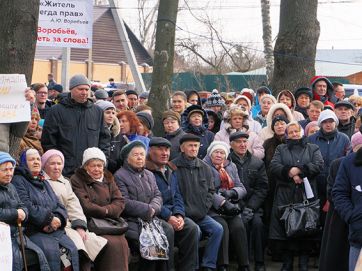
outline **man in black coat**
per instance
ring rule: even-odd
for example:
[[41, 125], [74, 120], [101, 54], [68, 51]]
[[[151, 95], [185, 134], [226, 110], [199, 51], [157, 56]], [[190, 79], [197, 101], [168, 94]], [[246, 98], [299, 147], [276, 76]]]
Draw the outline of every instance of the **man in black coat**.
[[254, 250], [255, 270], [265, 270], [264, 257], [265, 239], [266, 239], [264, 226], [262, 218], [263, 214], [263, 210], [262, 207], [267, 195], [268, 187], [268, 180], [265, 167], [264, 162], [253, 155], [247, 150], [248, 140], [248, 134], [241, 131], [230, 135], [230, 144], [232, 151], [229, 157], [231, 161], [235, 163], [237, 167], [240, 180], [241, 180], [247, 191], [247, 196], [243, 199], [244, 210], [242, 216], [244, 221], [247, 226], [248, 233], [253, 243]]
[[56, 149], [62, 152], [65, 158], [65, 165], [63, 171], [63, 175], [68, 177], [72, 175], [77, 167], [81, 166], [82, 162], [82, 158], [84, 150], [90, 147], [97, 147], [101, 149], [108, 158], [110, 149], [110, 135], [106, 130], [103, 119], [103, 113], [102, 109], [95, 105], [88, 97], [90, 89], [90, 81], [83, 75], [78, 74], [72, 77], [69, 82], [70, 92], [67, 96], [61, 99], [60, 103], [52, 107], [47, 114], [44, 125], [41, 141], [44, 151], [51, 149]]

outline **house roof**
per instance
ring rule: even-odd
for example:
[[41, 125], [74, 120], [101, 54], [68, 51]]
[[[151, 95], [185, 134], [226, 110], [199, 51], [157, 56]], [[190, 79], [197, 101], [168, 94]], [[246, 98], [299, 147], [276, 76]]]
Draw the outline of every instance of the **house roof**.
[[[347, 49], [329, 50], [324, 49], [320, 50], [317, 50], [315, 66], [317, 75], [344, 77], [360, 72], [362, 72], [362, 50]], [[266, 75], [266, 69], [264, 66], [263, 68], [253, 70], [243, 73], [239, 73], [245, 75]]]
[[[118, 63], [122, 61], [127, 62], [127, 58], [121, 42], [111, 10], [111, 8], [107, 6], [95, 6], [93, 9], [93, 48], [92, 57], [94, 62], [103, 63]], [[146, 63], [151, 66], [153, 65], [153, 61], [150, 55], [127, 25], [125, 23], [126, 30], [132, 46], [138, 64]], [[62, 58], [62, 48], [54, 47], [37, 46], [36, 48], [35, 59], [49, 59], [53, 58], [60, 59]], [[85, 61], [88, 57], [88, 49], [71, 48], [71, 61]]]

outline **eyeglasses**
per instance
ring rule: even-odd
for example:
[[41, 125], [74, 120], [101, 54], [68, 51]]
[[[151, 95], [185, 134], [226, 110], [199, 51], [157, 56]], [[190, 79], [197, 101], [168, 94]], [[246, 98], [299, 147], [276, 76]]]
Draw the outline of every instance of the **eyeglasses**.
[[6, 168], [0, 169], [0, 172], [3, 172], [12, 171], [16, 168], [14, 167], [8, 167]]
[[49, 93], [45, 92], [38, 92], [35, 94], [40, 95], [47, 95]]

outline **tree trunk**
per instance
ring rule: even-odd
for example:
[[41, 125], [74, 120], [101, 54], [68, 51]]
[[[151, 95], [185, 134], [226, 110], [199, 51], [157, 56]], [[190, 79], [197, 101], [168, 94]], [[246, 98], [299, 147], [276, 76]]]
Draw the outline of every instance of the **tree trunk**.
[[9, 74], [14, 73], [25, 74], [28, 85], [30, 85], [32, 76], [35, 49], [37, 38], [37, 30], [40, 0], [0, 0], [0, 74]]
[[179, 0], [161, 0], [159, 6], [157, 24], [155, 48], [151, 90], [149, 96], [148, 105], [152, 107], [153, 111], [153, 115], [155, 122], [154, 130], [153, 131], [156, 136], [160, 136], [163, 134], [162, 115], [163, 111], [167, 110], [167, 104], [170, 96], [172, 85], [173, 66], [174, 56], [175, 33], [178, 5]]
[[270, 1], [268, 0], [261, 0], [262, 23], [263, 27], [263, 33], [264, 51], [264, 55], [266, 63], [266, 73], [268, 85], [271, 82], [274, 68], [273, 45], [272, 47], [272, 30], [270, 20]]
[[273, 78], [271, 86], [275, 95], [283, 89], [288, 89], [292, 91], [298, 87], [305, 86], [309, 86], [309, 81], [311, 77], [315, 75], [315, 64], [316, 48], [320, 32], [320, 27], [317, 18], [317, 12], [318, 0], [303, 0], [299, 1], [281, 0], [280, 11], [280, 21], [279, 32], [274, 51], [274, 56], [275, 62]]

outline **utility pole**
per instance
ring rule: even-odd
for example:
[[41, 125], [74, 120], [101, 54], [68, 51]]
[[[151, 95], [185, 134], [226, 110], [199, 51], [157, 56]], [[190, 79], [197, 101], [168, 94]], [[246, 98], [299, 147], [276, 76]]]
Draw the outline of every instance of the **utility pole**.
[[178, 0], [160, 0], [158, 12], [156, 36], [154, 59], [154, 64], [152, 76], [152, 85], [148, 101], [148, 105], [153, 108], [153, 115], [155, 122], [154, 130], [153, 131], [156, 136], [161, 136], [163, 132], [162, 117], [163, 111], [167, 110], [168, 100], [169, 100], [172, 86], [173, 67], [174, 55], [175, 34], [178, 6]]
[[120, 0], [109, 0], [109, 2], [116, 25], [117, 30], [119, 34], [122, 44], [126, 54], [128, 65], [130, 66], [131, 70], [136, 86], [137, 92], [140, 93], [146, 91], [145, 85], [144, 84], [143, 79], [138, 69], [138, 66], [134, 52], [126, 30], [121, 14], [120, 5]]

